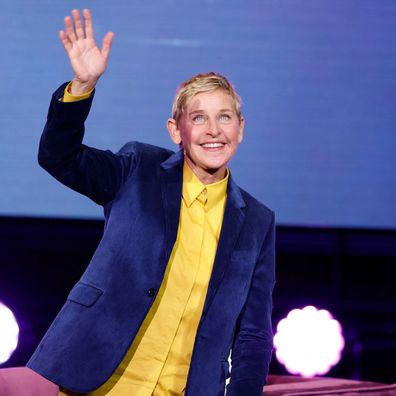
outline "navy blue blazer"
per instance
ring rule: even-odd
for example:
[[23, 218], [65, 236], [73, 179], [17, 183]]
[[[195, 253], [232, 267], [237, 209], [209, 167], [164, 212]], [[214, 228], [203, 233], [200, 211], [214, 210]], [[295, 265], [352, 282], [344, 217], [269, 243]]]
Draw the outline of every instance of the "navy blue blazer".
[[[92, 98], [74, 103], [64, 103], [58, 100], [63, 94], [64, 84], [55, 92], [50, 105], [47, 122], [40, 142], [39, 163], [59, 181], [104, 206], [105, 220], [104, 234], [90, 263], [28, 363], [29, 367], [54, 382], [72, 391], [87, 392], [96, 389], [109, 378], [121, 362], [151, 306], [160, 287], [177, 234], [182, 191], [183, 151], [174, 152], [151, 145], [134, 142], [128, 143], [116, 154], [83, 145], [84, 123], [90, 109]], [[230, 382], [227, 388], [227, 396], [259, 396], [265, 383], [272, 351], [271, 298], [274, 282], [274, 213], [240, 188], [230, 176], [223, 223], [207, 294], [195, 341], [185, 392], [186, 396], [224, 396], [226, 379], [229, 375], [227, 359], [232, 348], [232, 366]]]

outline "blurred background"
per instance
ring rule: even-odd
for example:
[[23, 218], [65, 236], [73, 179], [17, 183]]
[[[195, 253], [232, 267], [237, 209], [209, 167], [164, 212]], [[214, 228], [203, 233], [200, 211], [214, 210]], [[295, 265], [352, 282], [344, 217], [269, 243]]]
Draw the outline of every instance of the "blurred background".
[[[61, 83], [72, 78], [71, 68], [58, 38], [58, 31], [72, 8], [90, 8], [93, 13], [95, 34], [99, 44], [108, 30], [115, 31], [115, 39], [107, 72], [100, 81], [88, 122], [85, 142], [96, 147], [116, 151], [128, 140], [138, 140], [174, 149], [165, 129], [176, 87], [184, 80], [199, 72], [216, 71], [228, 76], [242, 97], [246, 124], [244, 140], [231, 164], [231, 171], [238, 184], [274, 210], [277, 216], [277, 284], [274, 294], [274, 327], [290, 310], [310, 305], [330, 311], [342, 326], [345, 346], [338, 363], [325, 375], [383, 382], [396, 382], [396, 297], [394, 278], [396, 262], [396, 44], [396, 3], [392, 0], [253, 0], [249, 1], [219, 0], [194, 1], [166, 0], [147, 2], [121, 0], [111, 4], [103, 0], [87, 1], [20, 1], [2, 0], [0, 28], [3, 38], [0, 42], [2, 87], [0, 94], [0, 301], [13, 311], [20, 328], [18, 347], [0, 367], [24, 365], [88, 263], [101, 236], [103, 225], [101, 208], [55, 181], [39, 167], [36, 160], [38, 144], [51, 94]], [[273, 375], [287, 372], [274, 356], [270, 371]], [[0, 319], [0, 334], [6, 323]], [[0, 336], [0, 347], [6, 342]]]

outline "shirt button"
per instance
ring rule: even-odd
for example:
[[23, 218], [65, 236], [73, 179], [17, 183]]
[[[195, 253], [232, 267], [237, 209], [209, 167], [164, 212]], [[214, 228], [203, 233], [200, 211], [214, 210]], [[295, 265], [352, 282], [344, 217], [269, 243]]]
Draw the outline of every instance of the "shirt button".
[[151, 288], [147, 290], [147, 292], [148, 296], [153, 297], [155, 295], [156, 291], [154, 288]]

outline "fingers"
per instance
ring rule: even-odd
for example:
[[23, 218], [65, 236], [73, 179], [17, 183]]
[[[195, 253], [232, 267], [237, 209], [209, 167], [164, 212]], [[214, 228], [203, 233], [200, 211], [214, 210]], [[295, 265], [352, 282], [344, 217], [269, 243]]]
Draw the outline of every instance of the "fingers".
[[71, 42], [75, 42], [76, 40], [76, 38], [73, 26], [72, 19], [70, 16], [66, 16], [64, 19], [65, 25], [66, 34]]
[[72, 15], [74, 19], [74, 28], [77, 39], [84, 39], [85, 37], [84, 29], [83, 28], [79, 11], [77, 9], [73, 9], [72, 11]]
[[[83, 25], [79, 11], [77, 9], [73, 9], [71, 13], [72, 13], [72, 17], [66, 16], [64, 19], [66, 35], [67, 35], [70, 42], [74, 43], [76, 40], [85, 38], [85, 34]], [[91, 18], [89, 10], [84, 10], [84, 18], [87, 14], [89, 21], [89, 27], [90, 33], [92, 36], [92, 25]], [[85, 23], [86, 25], [86, 20]]]
[[[82, 13], [83, 15], [83, 22], [80, 13], [77, 9], [73, 9], [71, 13], [72, 13], [72, 17], [68, 16], [64, 17], [65, 27], [65, 31], [61, 30], [59, 33], [60, 40], [68, 53], [72, 48], [74, 43], [78, 41], [86, 38], [90, 38], [94, 39], [93, 32], [92, 17], [89, 9], [84, 9]], [[112, 44], [114, 33], [109, 31], [104, 37], [102, 46], [101, 53], [106, 60], [109, 56], [110, 51]]]
[[85, 22], [85, 32], [87, 37], [92, 37], [93, 39], [93, 32], [92, 19], [90, 11], [88, 9], [84, 9], [83, 12], [83, 14]]
[[107, 62], [112, 44], [113, 39], [114, 37], [114, 33], [112, 32], [107, 32], [103, 40], [102, 49], [101, 48], [101, 53]]
[[65, 31], [61, 30], [60, 32], [59, 30], [59, 36], [62, 43], [66, 51], [69, 52], [72, 48], [72, 44], [68, 37], [68, 36]]

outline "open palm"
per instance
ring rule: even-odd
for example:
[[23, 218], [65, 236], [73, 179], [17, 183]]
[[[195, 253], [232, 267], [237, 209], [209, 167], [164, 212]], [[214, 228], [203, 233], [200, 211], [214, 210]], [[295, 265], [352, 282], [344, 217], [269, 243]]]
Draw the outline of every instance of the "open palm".
[[108, 32], [104, 38], [103, 42], [102, 49], [99, 49], [94, 38], [91, 15], [89, 10], [85, 9], [83, 12], [84, 20], [83, 24], [78, 10], [72, 10], [73, 19], [69, 16], [65, 17], [65, 31], [61, 30], [59, 34], [62, 43], [69, 57], [75, 76], [74, 81], [87, 86], [94, 86], [99, 78], [106, 70], [108, 59], [113, 38], [113, 32]]

